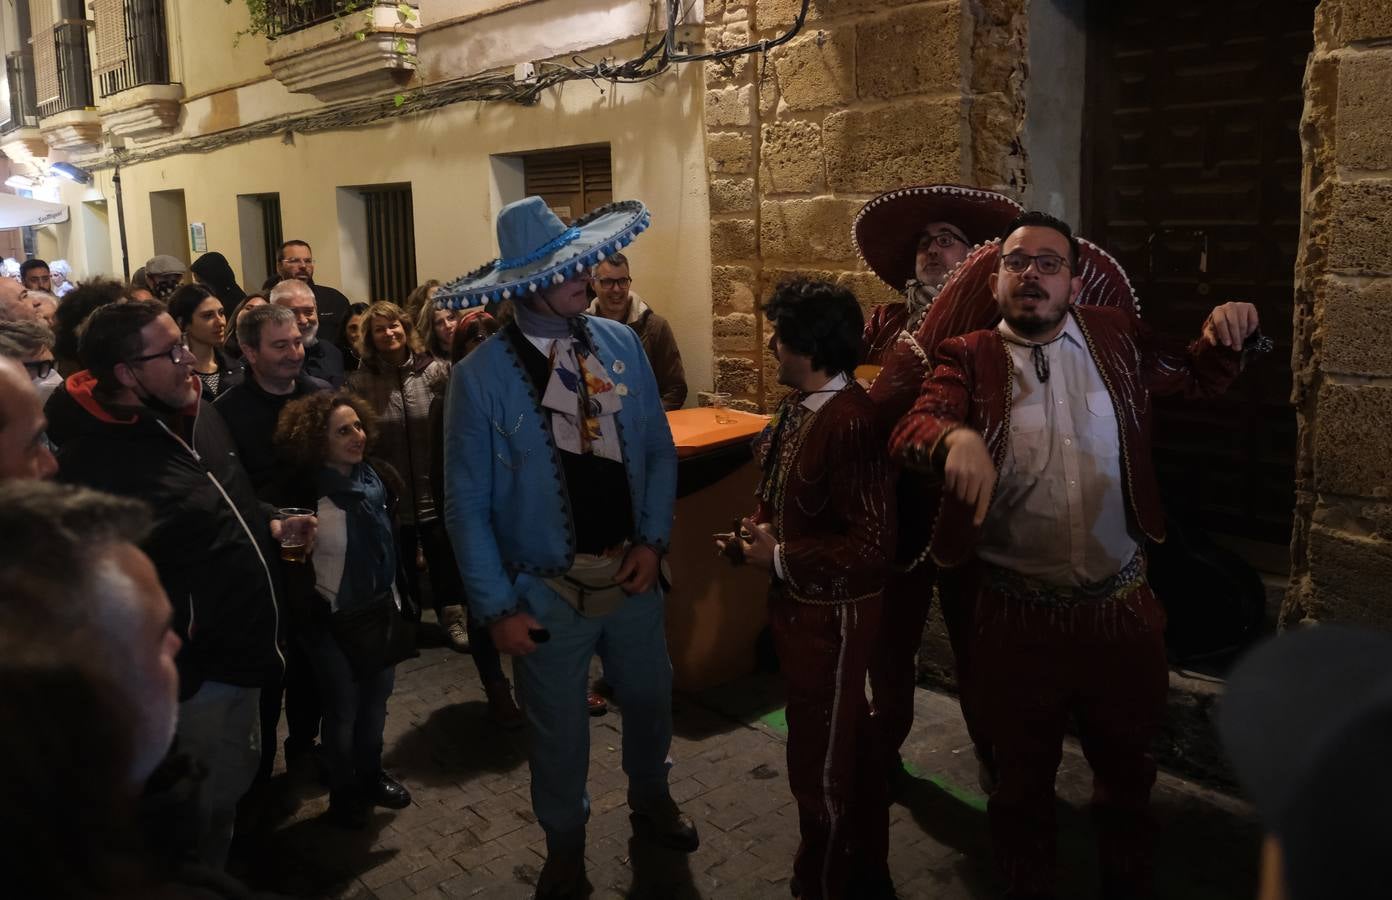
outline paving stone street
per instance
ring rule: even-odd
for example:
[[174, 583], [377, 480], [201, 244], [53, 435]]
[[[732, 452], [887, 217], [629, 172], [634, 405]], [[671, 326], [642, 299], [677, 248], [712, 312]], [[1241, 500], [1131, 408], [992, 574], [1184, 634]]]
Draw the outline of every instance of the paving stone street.
[[[510, 734], [492, 726], [470, 658], [435, 646], [399, 667], [386, 728], [385, 768], [410, 788], [414, 803], [398, 813], [378, 809], [365, 832], [346, 832], [318, 820], [328, 805], [324, 790], [291, 781], [279, 767], [268, 794], [245, 809], [231, 870], [255, 887], [292, 896], [344, 898], [529, 898], [544, 857], [544, 837], [530, 810], [525, 733]], [[701, 847], [688, 857], [632, 838], [620, 761], [621, 709], [593, 720], [589, 787], [593, 805], [587, 843], [588, 870], [596, 898], [784, 898], [797, 839], [797, 815], [784, 775], [785, 734], [777, 675], [753, 675], [721, 689], [674, 699], [672, 794], [700, 826]], [[916, 778], [891, 810], [891, 868], [901, 898], [984, 898], [1000, 896], [991, 863], [984, 799], [976, 784], [975, 762], [953, 697], [920, 690], [914, 729], [903, 754]], [[1164, 773], [1154, 795], [1158, 823], [1157, 896], [1177, 900], [1253, 898], [1259, 834], [1243, 803]], [[1076, 744], [1068, 747], [1059, 773], [1061, 898], [1097, 897], [1095, 853], [1086, 811], [1091, 776]]]

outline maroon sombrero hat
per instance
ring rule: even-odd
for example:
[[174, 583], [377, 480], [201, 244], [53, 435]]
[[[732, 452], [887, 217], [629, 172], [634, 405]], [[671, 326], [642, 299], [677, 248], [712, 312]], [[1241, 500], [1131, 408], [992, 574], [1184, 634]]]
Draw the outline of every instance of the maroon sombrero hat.
[[852, 227], [852, 238], [859, 255], [878, 277], [895, 290], [901, 290], [914, 275], [914, 259], [921, 230], [930, 221], [948, 222], [959, 228], [974, 246], [1000, 236], [1013, 219], [1025, 211], [1018, 203], [997, 192], [958, 185], [941, 184], [909, 187], [887, 192], [867, 202], [857, 214]]
[[[990, 290], [989, 277], [997, 268], [1000, 252], [1000, 240], [992, 240], [972, 252], [949, 276], [928, 311], [915, 336], [920, 346], [930, 353], [943, 341], [951, 337], [993, 327], [999, 319], [998, 306]], [[1128, 277], [1117, 260], [1097, 245], [1080, 237], [1079, 274], [1084, 283], [1075, 304], [1118, 308], [1140, 317], [1140, 304]]]

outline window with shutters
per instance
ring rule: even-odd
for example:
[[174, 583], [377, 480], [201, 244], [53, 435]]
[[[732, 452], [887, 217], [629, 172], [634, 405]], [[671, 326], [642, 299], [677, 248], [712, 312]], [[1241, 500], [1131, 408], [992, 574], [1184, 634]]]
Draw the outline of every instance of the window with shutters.
[[62, 112], [83, 109], [93, 106], [93, 92], [86, 33], [89, 22], [86, 18], [82, 0], [29, 0], [30, 41], [33, 56], [37, 110], [40, 119]]
[[30, 44], [31, 24], [27, 0], [14, 0], [19, 49], [5, 55], [5, 65], [8, 93], [7, 119], [0, 127], [0, 134], [6, 134], [25, 127], [35, 127], [37, 123], [37, 104], [35, 96], [35, 74], [33, 52]]
[[244, 284], [248, 291], [261, 287], [265, 281], [273, 281], [280, 247], [284, 239], [283, 234], [280, 197], [278, 193], [237, 195], [237, 206]]
[[586, 213], [613, 201], [610, 145], [604, 144], [556, 149], [521, 155], [526, 195], [542, 197], [553, 211], [568, 224]]
[[169, 53], [165, 19], [164, 0], [91, 0], [95, 22], [95, 64], [93, 69], [99, 80], [101, 97], [106, 97], [136, 86], [169, 83]]
[[366, 222], [367, 270], [371, 299], [386, 299], [402, 304], [416, 285], [416, 266], [412, 193], [409, 184], [361, 187]]

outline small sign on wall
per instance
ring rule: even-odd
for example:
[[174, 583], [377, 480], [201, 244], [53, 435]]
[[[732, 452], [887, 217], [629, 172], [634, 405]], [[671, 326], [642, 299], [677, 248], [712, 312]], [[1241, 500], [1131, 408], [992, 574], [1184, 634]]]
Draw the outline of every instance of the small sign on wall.
[[190, 239], [191, 247], [194, 252], [202, 253], [207, 251], [207, 243], [204, 223], [197, 222], [189, 224]]

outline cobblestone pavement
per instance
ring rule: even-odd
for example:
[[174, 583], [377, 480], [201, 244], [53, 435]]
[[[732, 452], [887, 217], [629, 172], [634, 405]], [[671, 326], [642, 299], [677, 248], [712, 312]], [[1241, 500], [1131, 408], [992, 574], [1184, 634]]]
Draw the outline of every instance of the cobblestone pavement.
[[[366, 832], [346, 832], [318, 821], [328, 805], [323, 789], [294, 783], [279, 769], [269, 791], [246, 805], [231, 869], [253, 886], [295, 896], [349, 898], [529, 898], [544, 857], [544, 838], [530, 811], [524, 735], [506, 733], [492, 726], [470, 659], [437, 646], [399, 667], [387, 723], [385, 767], [410, 788], [414, 803], [400, 812], [378, 810]], [[785, 734], [777, 676], [752, 676], [719, 690], [675, 699], [672, 794], [700, 826], [702, 847], [689, 857], [632, 839], [620, 762], [621, 709], [592, 720], [588, 870], [596, 898], [784, 898], [797, 838], [797, 814], [784, 775]], [[975, 761], [953, 698], [920, 690], [914, 729], [903, 754], [915, 777], [891, 813], [891, 867], [901, 898], [986, 898], [1000, 895], [991, 866], [984, 799], [976, 785]], [[1175, 900], [1253, 898], [1259, 835], [1242, 803], [1163, 773], [1154, 798], [1159, 831], [1157, 894]], [[1059, 773], [1061, 897], [1095, 897], [1096, 858], [1085, 807], [1092, 781], [1077, 745], [1068, 747]]]

